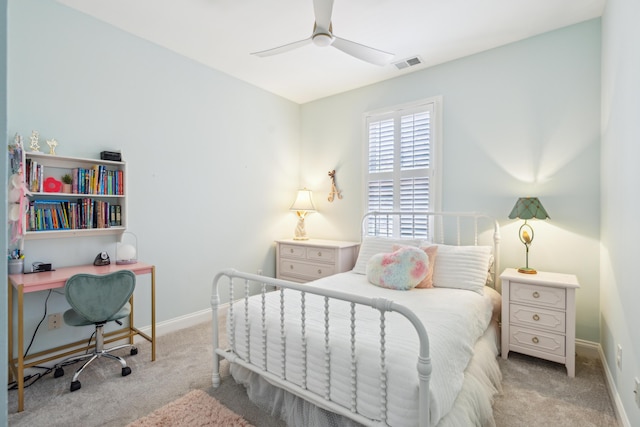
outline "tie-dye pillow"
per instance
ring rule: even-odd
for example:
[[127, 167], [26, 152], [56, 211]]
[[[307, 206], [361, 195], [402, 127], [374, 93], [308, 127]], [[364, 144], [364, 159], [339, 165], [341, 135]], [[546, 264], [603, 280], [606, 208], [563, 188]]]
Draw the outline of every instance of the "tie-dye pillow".
[[372, 256], [367, 265], [366, 271], [368, 280], [374, 285], [386, 288], [398, 290], [408, 290], [417, 286], [427, 275], [429, 268], [429, 260], [425, 252], [421, 249], [414, 247], [403, 247], [391, 253], [380, 253]]
[[[433, 288], [433, 275], [435, 263], [435, 259], [437, 254], [438, 246], [436, 245], [431, 245], [423, 246], [422, 244], [418, 247], [421, 249], [427, 254], [429, 263], [427, 273], [425, 277], [415, 288]], [[393, 251], [400, 249], [404, 245], [393, 245]]]

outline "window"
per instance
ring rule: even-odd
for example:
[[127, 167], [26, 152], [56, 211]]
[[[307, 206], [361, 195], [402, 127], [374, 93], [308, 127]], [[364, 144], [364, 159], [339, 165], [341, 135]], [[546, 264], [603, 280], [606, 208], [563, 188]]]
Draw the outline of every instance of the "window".
[[[440, 160], [441, 98], [434, 98], [415, 103], [396, 107], [392, 109], [366, 114], [366, 153], [365, 158], [366, 206], [368, 211], [434, 211], [439, 209], [440, 184], [439, 180]], [[426, 218], [420, 222], [410, 217], [402, 218], [394, 224], [392, 219], [380, 219], [367, 225], [369, 234], [406, 237], [412, 236], [427, 237], [429, 226]]]

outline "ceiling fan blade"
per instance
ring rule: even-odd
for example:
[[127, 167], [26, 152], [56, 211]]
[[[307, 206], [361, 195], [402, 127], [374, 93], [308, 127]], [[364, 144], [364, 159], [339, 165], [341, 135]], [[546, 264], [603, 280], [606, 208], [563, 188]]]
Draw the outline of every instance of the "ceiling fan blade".
[[331, 22], [333, 4], [333, 0], [314, 0], [314, 4], [315, 22], [317, 28], [325, 31], [329, 31]]
[[274, 48], [262, 51], [251, 53], [251, 55], [255, 55], [261, 57], [265, 57], [274, 55], [286, 52], [303, 46], [311, 43], [312, 39], [310, 38], [305, 39], [294, 42]]
[[393, 58], [393, 54], [370, 47], [351, 41], [334, 36], [332, 46], [354, 57], [373, 64], [382, 66], [387, 64]]

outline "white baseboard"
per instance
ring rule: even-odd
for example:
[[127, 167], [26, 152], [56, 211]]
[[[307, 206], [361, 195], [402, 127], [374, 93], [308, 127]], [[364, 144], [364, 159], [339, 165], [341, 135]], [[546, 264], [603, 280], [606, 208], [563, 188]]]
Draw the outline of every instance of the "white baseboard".
[[627, 416], [616, 387], [611, 373], [608, 367], [601, 345], [598, 343], [576, 339], [576, 352], [582, 356], [593, 358], [598, 358], [601, 360], [605, 374], [606, 384], [610, 397], [613, 403], [615, 413], [619, 424], [623, 427], [632, 427]]
[[[160, 336], [192, 326], [207, 321], [211, 321], [212, 309], [207, 309], [185, 315], [164, 321], [156, 323], [156, 337]], [[138, 329], [142, 332], [150, 336], [151, 332], [151, 326], [149, 325]], [[135, 337], [136, 340], [144, 340], [142, 337]]]
[[[212, 320], [212, 312], [211, 307], [207, 309], [203, 310], [178, 317], [161, 322], [156, 323], [156, 337], [196, 325], [203, 322]], [[150, 335], [151, 333], [151, 325], [139, 328], [141, 332]], [[219, 312], [224, 312], [228, 307], [228, 302], [223, 304], [220, 304], [218, 308]], [[144, 340], [142, 337], [135, 337], [136, 340]]]
[[601, 355], [600, 344], [594, 342], [576, 339], [576, 353], [582, 356], [590, 358], [598, 358], [602, 360]]

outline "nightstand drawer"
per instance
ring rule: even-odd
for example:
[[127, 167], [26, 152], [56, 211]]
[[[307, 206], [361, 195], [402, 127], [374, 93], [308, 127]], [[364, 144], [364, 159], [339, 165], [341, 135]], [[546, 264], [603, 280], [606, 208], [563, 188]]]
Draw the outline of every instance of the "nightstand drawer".
[[565, 356], [565, 336], [555, 334], [548, 332], [537, 331], [518, 327], [511, 324], [510, 333], [510, 345], [555, 355], [560, 356]]
[[533, 304], [560, 309], [565, 309], [566, 305], [566, 293], [564, 289], [535, 285], [530, 285], [522, 283], [515, 282], [511, 283], [510, 297], [510, 301], [516, 301], [529, 304]]
[[306, 250], [304, 247], [292, 245], [285, 245], [281, 245], [282, 256], [290, 258], [299, 258], [303, 259], [306, 258]]
[[510, 304], [510, 322], [533, 328], [542, 328], [561, 333], [564, 333], [566, 329], [565, 319], [566, 315], [564, 311], [562, 312], [553, 311], [535, 307], [516, 304]]
[[294, 276], [308, 278], [312, 280], [335, 274], [334, 265], [323, 265], [313, 264], [283, 259], [280, 263], [280, 271], [283, 276]]
[[312, 260], [328, 262], [333, 263], [335, 259], [335, 255], [336, 251], [334, 249], [326, 248], [307, 248], [307, 259]]

